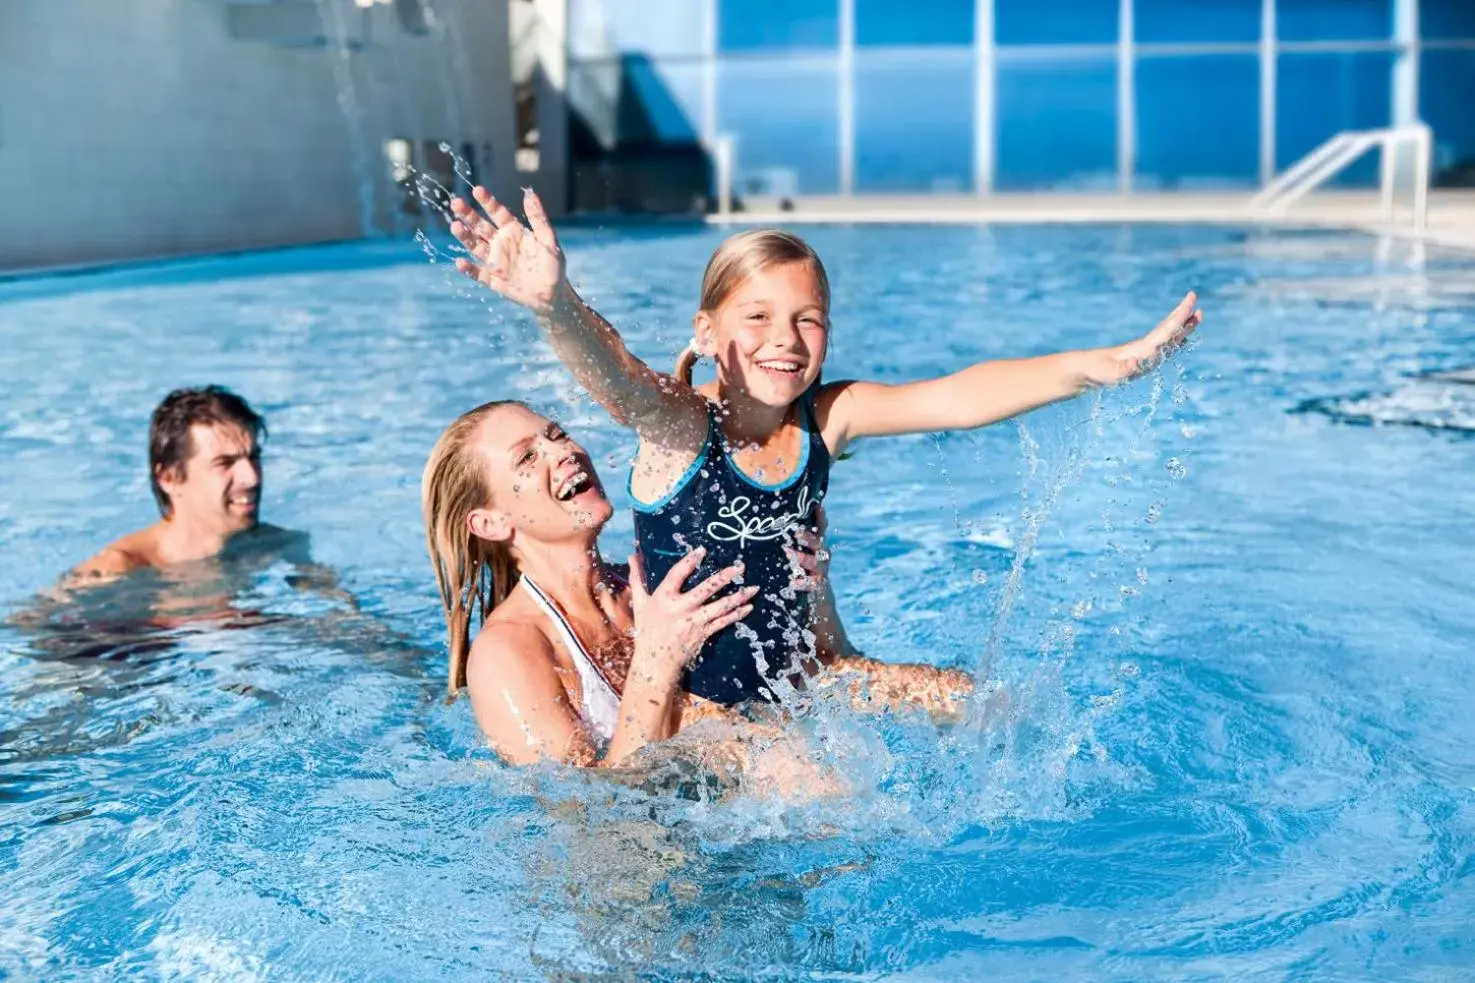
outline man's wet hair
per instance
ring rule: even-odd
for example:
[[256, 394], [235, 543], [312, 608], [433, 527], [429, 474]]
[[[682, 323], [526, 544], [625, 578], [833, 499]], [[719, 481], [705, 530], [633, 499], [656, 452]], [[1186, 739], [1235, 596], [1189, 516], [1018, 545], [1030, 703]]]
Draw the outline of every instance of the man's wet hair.
[[267, 430], [263, 418], [242, 398], [224, 387], [210, 385], [202, 387], [177, 389], [167, 395], [152, 414], [149, 435], [149, 462], [151, 487], [162, 516], [167, 517], [172, 513], [172, 503], [160, 483], [159, 475], [173, 470], [182, 478], [193, 450], [191, 444], [191, 428], [196, 425], [233, 425], [249, 433], [258, 444], [266, 438]]

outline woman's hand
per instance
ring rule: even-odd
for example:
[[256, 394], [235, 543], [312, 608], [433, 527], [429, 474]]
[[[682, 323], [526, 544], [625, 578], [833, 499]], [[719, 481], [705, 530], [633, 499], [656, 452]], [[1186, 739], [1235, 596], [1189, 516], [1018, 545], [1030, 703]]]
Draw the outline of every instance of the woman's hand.
[[1151, 371], [1184, 344], [1202, 320], [1202, 311], [1195, 308], [1197, 297], [1191, 290], [1175, 309], [1148, 334], [1137, 340], [1117, 347], [1101, 350], [1104, 356], [1089, 374], [1090, 384], [1097, 386], [1114, 385], [1132, 380]]
[[449, 229], [475, 260], [459, 258], [455, 261], [457, 269], [478, 282], [541, 316], [547, 314], [558, 300], [565, 281], [565, 259], [539, 197], [530, 188], [525, 192], [524, 207], [528, 220], [527, 226], [479, 185], [473, 189], [473, 197], [486, 213], [485, 217], [462, 198], [453, 197], [450, 208], [456, 217]]
[[644, 572], [638, 555], [630, 558], [632, 601], [636, 635], [631, 674], [642, 673], [649, 682], [681, 671], [697, 655], [708, 638], [745, 617], [753, 610], [750, 601], [760, 588], [750, 585], [721, 596], [716, 596], [742, 573], [742, 563], [734, 564], [714, 574], [687, 591], [682, 592], [682, 584], [697, 568], [706, 551], [699, 546], [676, 563], [653, 592], [647, 592], [644, 586]]

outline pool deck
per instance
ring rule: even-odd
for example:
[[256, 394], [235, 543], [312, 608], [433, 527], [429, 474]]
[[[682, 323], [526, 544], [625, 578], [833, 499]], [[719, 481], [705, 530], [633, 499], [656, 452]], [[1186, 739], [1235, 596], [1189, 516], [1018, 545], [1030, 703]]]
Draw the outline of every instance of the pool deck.
[[1411, 225], [1411, 210], [1406, 200], [1400, 200], [1392, 225], [1380, 217], [1377, 195], [1373, 191], [1321, 192], [1308, 196], [1280, 215], [1252, 209], [1246, 195], [1159, 192], [1128, 195], [1092, 194], [999, 194], [983, 197], [967, 195], [869, 195], [861, 197], [818, 196], [791, 198], [791, 209], [782, 209], [777, 198], [747, 198], [744, 211], [707, 217], [712, 224], [913, 223], [973, 224], [1134, 222], [1149, 223], [1200, 223], [1273, 227], [1342, 229], [1423, 241], [1432, 244], [1475, 250], [1475, 189], [1431, 190], [1427, 229], [1417, 233]]
[[[983, 197], [957, 194], [834, 196], [798, 197], [790, 200], [791, 209], [782, 209], [780, 198], [746, 198], [744, 211], [704, 217], [712, 225], [890, 224], [1191, 223], [1269, 228], [1345, 230], [1475, 252], [1475, 189], [1431, 190], [1427, 228], [1419, 233], [1412, 228], [1408, 203], [1400, 199], [1393, 225], [1382, 223], [1375, 191], [1320, 192], [1309, 196], [1280, 216], [1253, 210], [1244, 194], [1207, 194], [1183, 192], [1147, 192], [1130, 195], [1098, 194], [1010, 193]], [[40, 276], [66, 275], [215, 256], [305, 248], [359, 240], [333, 240], [266, 247], [254, 246], [219, 253], [173, 252], [19, 268], [0, 268], [0, 283]], [[623, 216], [624, 220], [659, 221], [663, 216]], [[671, 216], [674, 221], [691, 222], [691, 216]]]

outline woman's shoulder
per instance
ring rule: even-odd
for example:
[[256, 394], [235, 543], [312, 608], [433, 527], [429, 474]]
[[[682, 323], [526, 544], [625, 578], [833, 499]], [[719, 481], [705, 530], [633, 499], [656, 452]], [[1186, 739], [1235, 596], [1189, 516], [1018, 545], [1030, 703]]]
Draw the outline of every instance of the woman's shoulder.
[[478, 664], [498, 663], [505, 664], [509, 659], [516, 661], [529, 660], [545, 662], [555, 659], [554, 645], [543, 624], [545, 620], [535, 606], [525, 601], [520, 592], [515, 592], [491, 612], [472, 643], [468, 659], [468, 678], [476, 672]]

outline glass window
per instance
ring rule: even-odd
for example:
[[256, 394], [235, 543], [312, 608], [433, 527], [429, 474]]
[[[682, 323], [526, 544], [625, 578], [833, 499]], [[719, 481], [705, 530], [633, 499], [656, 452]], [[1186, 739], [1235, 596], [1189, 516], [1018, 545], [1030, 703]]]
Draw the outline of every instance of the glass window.
[[999, 45], [1032, 44], [1078, 44], [1115, 43], [1118, 38], [1119, 0], [994, 0], [995, 38]]
[[1420, 114], [1433, 132], [1435, 181], [1440, 184], [1475, 188], [1475, 114], [1469, 106], [1475, 91], [1475, 50], [1427, 50], [1421, 57]]
[[802, 48], [832, 48], [838, 46], [839, 30], [838, 0], [715, 0], [719, 11], [718, 49], [725, 52]]
[[855, 0], [856, 42], [858, 46], [913, 45], [972, 45], [974, 36], [974, 0], [929, 0], [919, 3], [914, 0]]
[[702, 89], [701, 66], [690, 61], [668, 62], [656, 61], [641, 55], [627, 55], [622, 61], [624, 73], [617, 106], [617, 123], [620, 143], [655, 143], [694, 142], [700, 138]]
[[1134, 37], [1140, 43], [1229, 42], [1239, 43], [1257, 42], [1260, 38], [1262, 0], [1141, 0], [1134, 0]]
[[966, 191], [972, 188], [975, 71], [972, 48], [937, 48], [924, 60], [872, 50], [857, 52], [855, 64], [855, 182], [857, 192], [892, 192]]
[[1391, 38], [1393, 23], [1392, 7], [1394, 0], [1276, 0], [1277, 34], [1281, 40], [1292, 41], [1365, 40], [1385, 40]]
[[1420, 34], [1424, 39], [1439, 40], [1475, 39], [1475, 3], [1470, 0], [1420, 0], [1419, 13]]
[[1259, 139], [1259, 58], [1253, 55], [1153, 57], [1139, 59], [1136, 71], [1138, 146], [1134, 184], [1138, 188], [1200, 188], [1249, 187], [1258, 183]]
[[835, 58], [746, 58], [723, 61], [718, 68], [718, 131], [735, 137], [734, 181], [738, 194], [784, 195], [837, 193], [839, 184], [838, 149], [838, 74]]
[[[1284, 170], [1338, 132], [1389, 126], [1391, 120], [1392, 54], [1387, 52], [1347, 52], [1339, 53], [1290, 53], [1279, 56], [1277, 72], [1276, 170]], [[1332, 183], [1359, 185], [1377, 182], [1377, 153], [1372, 150]]]
[[1116, 152], [1116, 66], [1114, 60], [1020, 60], [1001, 58], [997, 71], [996, 123], [997, 127], [996, 186], [1001, 190], [1048, 188], [1078, 190], [1116, 189], [1117, 183]]
[[698, 55], [702, 53], [704, 5], [686, 0], [569, 0], [568, 19], [568, 43], [570, 58], [594, 58], [629, 52], [641, 52], [651, 56], [666, 57]]

